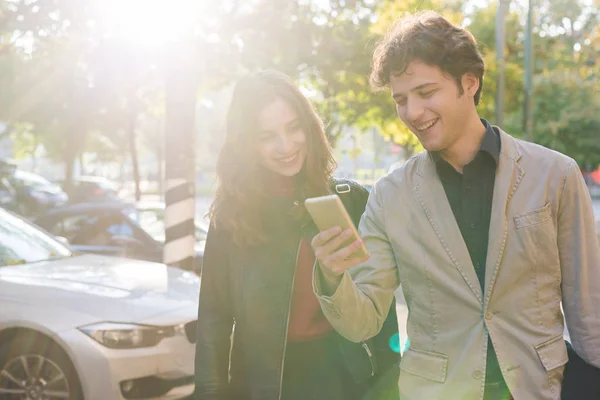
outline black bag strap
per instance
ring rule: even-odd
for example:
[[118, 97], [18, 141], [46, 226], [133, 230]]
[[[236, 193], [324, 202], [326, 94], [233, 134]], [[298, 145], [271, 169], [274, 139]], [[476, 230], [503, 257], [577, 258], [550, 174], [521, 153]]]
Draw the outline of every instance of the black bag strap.
[[[357, 183], [345, 180], [335, 180], [333, 186], [333, 192], [339, 196], [352, 219], [357, 228], [361, 217], [365, 210], [369, 192]], [[397, 327], [395, 303], [394, 301], [385, 324], [392, 325], [386, 327], [388, 330], [397, 331], [398, 327]]]
[[[376, 361], [381, 374], [391, 374], [391, 378], [397, 381], [398, 375], [398, 365], [400, 361], [400, 356], [396, 351], [391, 349], [390, 344], [393, 337], [398, 335], [398, 324], [396, 308], [396, 303], [394, 300], [391, 305], [387, 317], [379, 334], [367, 341], [369, 347], [373, 348]], [[338, 195], [352, 219], [357, 228], [361, 217], [365, 210], [369, 192], [357, 183], [350, 181], [337, 179], [332, 182], [332, 192]]]
[[337, 179], [332, 181], [332, 191], [339, 196], [344, 206], [351, 217], [355, 226], [357, 226], [365, 209], [368, 196], [368, 192], [357, 183], [345, 180]]

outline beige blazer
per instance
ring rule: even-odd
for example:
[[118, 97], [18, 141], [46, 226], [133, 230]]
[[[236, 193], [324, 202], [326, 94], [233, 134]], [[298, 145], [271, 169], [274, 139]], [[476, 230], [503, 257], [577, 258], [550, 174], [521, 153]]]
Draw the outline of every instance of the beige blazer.
[[506, 383], [516, 400], [559, 400], [564, 367], [568, 358], [563, 336], [564, 323], [561, 300], [574, 349], [590, 363], [600, 368], [600, 246], [596, 237], [591, 200], [577, 164], [570, 158], [541, 146], [518, 140], [501, 131], [501, 150], [494, 188], [484, 293], [432, 160], [427, 152], [416, 155], [401, 168], [379, 180], [372, 191], [359, 230], [371, 256], [370, 260], [345, 273], [340, 285], [332, 296], [323, 296], [321, 274], [315, 274], [314, 288], [325, 314], [336, 330], [349, 339], [358, 341], [378, 334], [397, 287], [402, 285], [409, 311], [407, 329], [412, 346], [403, 356], [399, 383], [402, 398], [408, 400], [468, 400], [483, 399], [487, 340], [490, 334]]

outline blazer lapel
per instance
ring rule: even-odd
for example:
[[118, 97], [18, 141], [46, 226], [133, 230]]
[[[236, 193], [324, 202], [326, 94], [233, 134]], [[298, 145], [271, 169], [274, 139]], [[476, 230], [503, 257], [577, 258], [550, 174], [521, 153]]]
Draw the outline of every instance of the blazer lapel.
[[423, 152], [420, 157], [420, 161], [417, 170], [417, 177], [414, 190], [418, 201], [423, 209], [428, 220], [451, 260], [479, 301], [482, 302], [481, 287], [468, 251], [448, 200], [445, 191], [436, 171], [435, 164], [427, 152]]
[[508, 232], [508, 221], [507, 213], [508, 205], [513, 195], [517, 189], [525, 173], [518, 162], [521, 156], [517, 148], [517, 143], [511, 136], [500, 130], [501, 144], [501, 149], [498, 166], [495, 179], [491, 213], [487, 255], [486, 262], [485, 285], [485, 293], [484, 310], [490, 297], [504, 251]]

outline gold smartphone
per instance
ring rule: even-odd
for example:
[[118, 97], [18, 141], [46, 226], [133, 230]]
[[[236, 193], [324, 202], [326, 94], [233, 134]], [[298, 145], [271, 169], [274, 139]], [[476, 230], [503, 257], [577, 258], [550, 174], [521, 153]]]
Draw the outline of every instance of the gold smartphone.
[[[323, 231], [338, 225], [342, 230], [351, 229], [354, 235], [341, 245], [340, 248], [345, 247], [360, 238], [359, 234], [341, 200], [338, 195], [331, 195], [309, 198], [305, 199], [305, 206], [319, 230]], [[348, 258], [361, 258], [368, 257], [369, 253], [363, 243], [361, 247]]]

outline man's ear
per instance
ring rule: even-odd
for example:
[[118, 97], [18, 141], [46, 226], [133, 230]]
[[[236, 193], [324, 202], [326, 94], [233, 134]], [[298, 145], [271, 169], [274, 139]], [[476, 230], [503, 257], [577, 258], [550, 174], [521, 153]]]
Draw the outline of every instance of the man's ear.
[[470, 72], [468, 72], [462, 75], [461, 81], [464, 93], [471, 97], [474, 97], [480, 86], [479, 78], [474, 74]]

